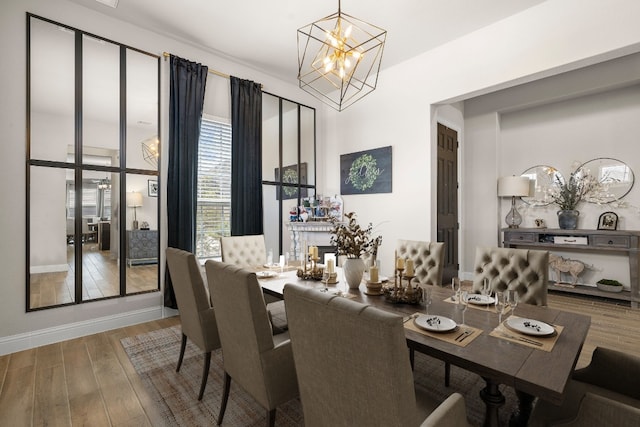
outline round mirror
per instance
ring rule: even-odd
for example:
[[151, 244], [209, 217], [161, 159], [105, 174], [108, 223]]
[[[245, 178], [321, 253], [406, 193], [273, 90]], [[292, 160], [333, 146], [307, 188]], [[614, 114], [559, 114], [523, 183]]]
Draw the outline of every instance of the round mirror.
[[529, 196], [520, 197], [524, 202], [530, 205], [537, 206], [545, 206], [551, 204], [552, 200], [549, 196], [549, 189], [558, 183], [564, 183], [564, 178], [560, 172], [554, 167], [546, 165], [538, 165], [527, 169], [520, 175], [529, 178], [530, 182], [530, 189]]
[[605, 204], [613, 202], [622, 198], [628, 194], [632, 188], [634, 183], [634, 174], [630, 167], [622, 161], [611, 158], [598, 158], [585, 162], [576, 169], [576, 176], [592, 176], [598, 183], [595, 189], [588, 194], [584, 200], [591, 203]]

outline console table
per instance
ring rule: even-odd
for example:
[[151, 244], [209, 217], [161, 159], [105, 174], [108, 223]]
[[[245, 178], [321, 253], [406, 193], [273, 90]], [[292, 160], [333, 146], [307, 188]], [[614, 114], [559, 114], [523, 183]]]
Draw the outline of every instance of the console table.
[[156, 263], [159, 249], [158, 242], [158, 234], [157, 230], [127, 230], [126, 262], [130, 266], [137, 264]]
[[[504, 247], [514, 248], [519, 247], [526, 247], [536, 249], [560, 250], [574, 252], [582, 252], [603, 253], [616, 252], [628, 256], [630, 279], [630, 291], [623, 291], [619, 293], [604, 292], [589, 286], [561, 287], [550, 284], [549, 289], [588, 295], [594, 295], [614, 299], [630, 301], [632, 308], [638, 308], [640, 301], [640, 231], [626, 230], [615, 231], [605, 230], [569, 230], [538, 228], [502, 228], [504, 239]], [[562, 241], [566, 243], [555, 243]]]

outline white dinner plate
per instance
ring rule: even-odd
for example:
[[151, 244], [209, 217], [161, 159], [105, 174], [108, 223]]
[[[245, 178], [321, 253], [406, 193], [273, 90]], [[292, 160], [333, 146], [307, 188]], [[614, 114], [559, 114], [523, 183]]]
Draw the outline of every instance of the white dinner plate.
[[467, 301], [469, 304], [480, 305], [490, 305], [495, 303], [495, 298], [487, 295], [475, 294], [468, 294], [467, 297]]
[[259, 271], [261, 272], [257, 272], [256, 275], [259, 278], [268, 278], [277, 277], [278, 275], [278, 273], [274, 271]]
[[280, 266], [280, 264], [276, 263], [273, 263], [269, 264], [264, 264], [263, 267], [268, 268], [279, 268]]
[[448, 318], [443, 316], [433, 315], [420, 315], [414, 319], [415, 325], [422, 329], [429, 331], [436, 332], [448, 332], [454, 330], [457, 326], [456, 322]]
[[546, 336], [554, 334], [557, 331], [550, 325], [541, 321], [524, 318], [514, 317], [510, 317], [505, 321], [505, 325], [509, 328], [527, 335], [542, 336]]

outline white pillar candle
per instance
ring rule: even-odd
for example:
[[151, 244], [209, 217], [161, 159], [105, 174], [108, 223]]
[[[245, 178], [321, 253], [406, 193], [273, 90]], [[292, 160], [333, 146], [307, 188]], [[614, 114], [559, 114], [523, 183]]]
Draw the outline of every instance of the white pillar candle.
[[329, 273], [333, 273], [334, 271], [334, 259], [330, 258], [327, 262], [327, 272]]
[[404, 259], [400, 258], [398, 258], [396, 262], [396, 268], [399, 269], [404, 269], [405, 266]]
[[407, 259], [406, 264], [405, 275], [408, 276], [413, 276], [414, 274], [414, 263], [412, 259]]
[[378, 267], [377, 266], [373, 266], [371, 267], [370, 268], [370, 282], [375, 283], [377, 283], [379, 280], [378, 271]]

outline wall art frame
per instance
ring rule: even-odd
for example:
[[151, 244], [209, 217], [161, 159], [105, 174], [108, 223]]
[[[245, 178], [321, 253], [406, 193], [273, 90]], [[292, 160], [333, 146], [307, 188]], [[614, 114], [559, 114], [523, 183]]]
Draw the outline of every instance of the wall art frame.
[[392, 193], [392, 147], [389, 146], [363, 151], [340, 155], [340, 193], [344, 195], [363, 194]]

